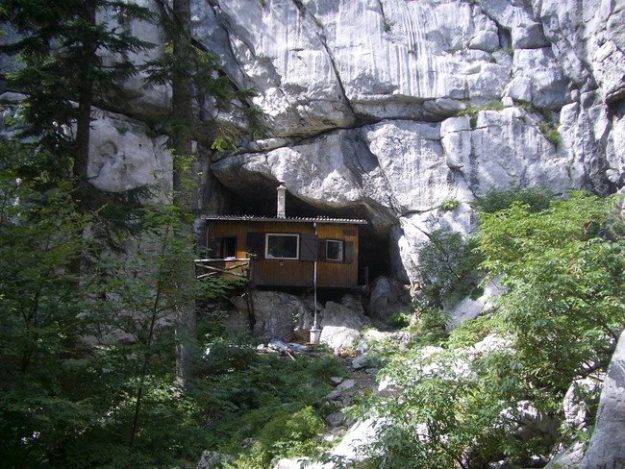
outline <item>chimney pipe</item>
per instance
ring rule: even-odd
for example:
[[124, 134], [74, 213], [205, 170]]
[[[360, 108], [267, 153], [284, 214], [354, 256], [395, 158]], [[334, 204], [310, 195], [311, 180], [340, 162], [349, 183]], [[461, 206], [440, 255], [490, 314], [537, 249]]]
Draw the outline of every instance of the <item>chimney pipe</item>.
[[285, 200], [286, 196], [286, 187], [281, 183], [277, 189], [277, 218], [286, 218]]

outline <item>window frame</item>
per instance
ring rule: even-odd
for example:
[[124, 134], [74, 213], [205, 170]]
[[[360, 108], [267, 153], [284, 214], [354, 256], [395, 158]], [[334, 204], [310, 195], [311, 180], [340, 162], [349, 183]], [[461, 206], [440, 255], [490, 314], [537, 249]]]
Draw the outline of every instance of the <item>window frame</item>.
[[[329, 262], [333, 262], [340, 263], [344, 262], [345, 258], [345, 241], [338, 239], [325, 239], [325, 260]], [[328, 255], [328, 250], [329, 244], [334, 242], [335, 243], [339, 243], [340, 247], [340, 257], [337, 259], [330, 258]]]
[[[300, 252], [300, 238], [299, 234], [295, 233], [265, 233], [265, 259], [272, 260], [299, 260]], [[290, 237], [295, 237], [297, 241], [296, 242], [296, 257], [275, 257], [269, 254], [269, 236]]]

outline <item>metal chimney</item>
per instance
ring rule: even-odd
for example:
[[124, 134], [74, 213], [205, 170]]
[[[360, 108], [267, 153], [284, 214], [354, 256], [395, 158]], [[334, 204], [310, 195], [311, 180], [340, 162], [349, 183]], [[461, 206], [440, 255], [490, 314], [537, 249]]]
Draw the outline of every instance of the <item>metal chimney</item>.
[[277, 218], [286, 218], [285, 197], [286, 199], [286, 187], [281, 183], [277, 189]]

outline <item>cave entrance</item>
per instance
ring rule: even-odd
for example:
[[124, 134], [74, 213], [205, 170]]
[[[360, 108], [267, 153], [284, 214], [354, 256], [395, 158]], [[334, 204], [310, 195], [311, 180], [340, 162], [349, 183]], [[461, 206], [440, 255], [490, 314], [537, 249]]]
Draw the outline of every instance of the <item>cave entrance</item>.
[[[257, 187], [252, 185], [243, 193], [227, 193], [228, 207], [221, 210], [225, 215], [203, 217], [208, 224], [205, 241], [209, 257], [218, 253], [211, 246], [230, 238], [227, 246], [235, 246], [234, 260], [247, 257], [252, 252], [255, 265], [255, 288], [300, 292], [313, 289], [313, 261], [317, 260], [317, 291], [330, 299], [348, 290], [360, 291], [378, 276], [390, 274], [390, 230], [377, 230], [369, 220], [370, 215], [364, 207], [332, 209], [322, 210], [291, 195], [287, 197], [285, 188], [279, 189], [262, 184]], [[267, 250], [267, 242], [277, 243], [275, 234], [282, 236], [296, 236], [299, 248], [288, 257], [276, 256], [273, 249]], [[328, 258], [327, 252], [335, 253]], [[226, 252], [222, 247], [220, 253]]]

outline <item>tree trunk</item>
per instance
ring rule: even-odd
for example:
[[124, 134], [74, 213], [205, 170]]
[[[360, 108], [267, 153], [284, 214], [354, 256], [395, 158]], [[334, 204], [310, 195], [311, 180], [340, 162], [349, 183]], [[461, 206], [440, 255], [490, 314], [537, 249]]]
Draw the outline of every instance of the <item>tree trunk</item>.
[[[73, 174], [77, 189], [78, 205], [80, 209], [85, 206], [85, 185], [87, 181], [87, 168], [89, 152], [91, 109], [93, 101], [93, 89], [94, 85], [91, 72], [95, 58], [95, 48], [93, 36], [91, 31], [86, 31], [84, 37], [81, 74], [79, 81], [78, 109]], [[90, 25], [96, 25], [96, 8], [94, 0], [87, 0], [81, 13], [83, 20]]]
[[172, 113], [174, 128], [173, 143], [175, 154], [173, 181], [173, 202], [181, 210], [182, 216], [180, 233], [181, 241], [187, 244], [187, 248], [182, 248], [181, 271], [177, 277], [179, 282], [176, 303], [176, 368], [177, 380], [184, 388], [188, 388], [192, 381], [196, 348], [196, 319], [193, 287], [195, 280], [195, 269], [193, 261], [193, 222], [185, 216], [192, 211], [193, 192], [189, 187], [192, 177], [191, 163], [187, 161], [192, 155], [192, 128], [193, 124], [191, 62], [192, 58], [190, 20], [190, 0], [173, 0], [172, 10], [176, 29], [173, 39], [173, 51], [177, 61], [172, 78]]

